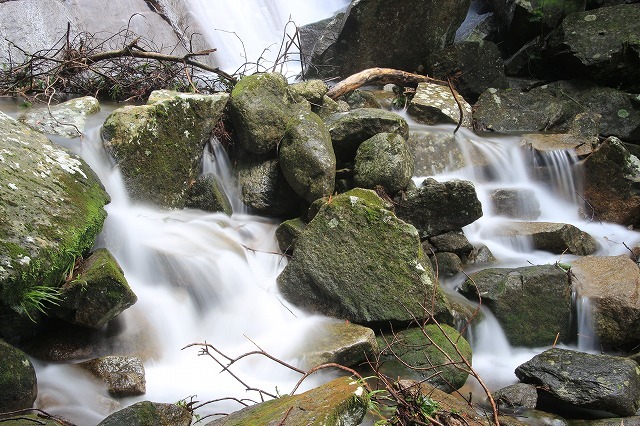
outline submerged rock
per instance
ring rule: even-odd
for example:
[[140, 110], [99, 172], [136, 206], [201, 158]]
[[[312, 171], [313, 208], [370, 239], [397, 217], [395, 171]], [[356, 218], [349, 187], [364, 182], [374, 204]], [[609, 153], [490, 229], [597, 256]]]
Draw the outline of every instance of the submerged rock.
[[107, 390], [111, 395], [120, 397], [141, 395], [146, 392], [146, 383], [144, 367], [142, 361], [139, 357], [106, 356], [79, 363], [79, 367], [87, 371], [107, 386]]
[[29, 110], [20, 117], [20, 120], [30, 127], [45, 134], [54, 134], [70, 138], [79, 137], [84, 133], [87, 115], [96, 114], [100, 109], [99, 101], [96, 98], [88, 96], [77, 98], [55, 105], [34, 108]]
[[186, 407], [175, 404], [157, 403], [149, 401], [142, 401], [134, 404], [110, 415], [98, 424], [98, 426], [120, 426], [124, 425], [131, 426], [147, 426], [151, 425], [158, 426], [187, 426], [191, 425], [192, 419], [192, 414]]
[[0, 382], [0, 413], [8, 412], [32, 407], [38, 393], [36, 373], [34, 368], [26, 354], [0, 339]]
[[640, 407], [640, 368], [637, 363], [627, 358], [596, 354], [591, 354], [556, 348], [545, 351], [515, 369], [516, 376], [523, 382], [536, 385], [541, 404], [558, 404], [603, 411], [622, 416], [633, 416]]

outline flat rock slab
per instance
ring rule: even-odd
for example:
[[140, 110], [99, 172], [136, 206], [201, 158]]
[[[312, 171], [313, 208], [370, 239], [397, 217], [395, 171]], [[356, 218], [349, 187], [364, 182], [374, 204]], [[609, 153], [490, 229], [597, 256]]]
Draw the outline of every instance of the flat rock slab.
[[515, 237], [531, 237], [535, 249], [547, 251], [558, 254], [569, 253], [583, 256], [593, 254], [597, 248], [596, 240], [587, 233], [570, 224], [543, 222], [514, 222], [505, 227], [502, 232], [504, 236]]

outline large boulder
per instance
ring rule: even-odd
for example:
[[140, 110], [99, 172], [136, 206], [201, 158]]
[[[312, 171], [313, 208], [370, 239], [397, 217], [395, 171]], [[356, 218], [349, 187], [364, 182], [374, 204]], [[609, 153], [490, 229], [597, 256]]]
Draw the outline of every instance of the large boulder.
[[[47, 301], [57, 299], [57, 288], [78, 257], [90, 251], [107, 215], [103, 206], [110, 200], [93, 171], [81, 159], [52, 143], [41, 134], [0, 113], [0, 218], [0, 304], [20, 314], [35, 316]], [[7, 314], [0, 316], [0, 334], [8, 334], [15, 323]]]
[[45, 134], [49, 134], [58, 135], [70, 138], [79, 137], [84, 133], [87, 116], [96, 113], [100, 110], [99, 102], [96, 98], [89, 96], [77, 98], [55, 105], [33, 108], [21, 115], [20, 120], [32, 128]]
[[347, 367], [360, 365], [372, 359], [378, 351], [378, 347], [375, 335], [372, 329], [348, 322], [336, 322], [332, 321], [321, 326], [314, 334], [313, 338], [304, 348], [304, 363], [309, 369], [325, 363], [336, 363]]
[[470, 181], [457, 180], [442, 182], [429, 178], [424, 181], [422, 186], [406, 193], [405, 197], [396, 205], [396, 213], [398, 217], [410, 223], [427, 236], [433, 236], [452, 231], [456, 231], [482, 217], [482, 207], [476, 193], [474, 185]]
[[288, 121], [284, 135], [278, 150], [280, 167], [285, 178], [295, 192], [309, 203], [326, 196], [331, 195], [334, 191], [336, 167], [336, 160], [329, 131], [318, 115], [309, 111], [303, 111]]
[[223, 93], [207, 95], [180, 93], [162, 90], [153, 92], [146, 105], [130, 105], [113, 111], [106, 119], [102, 129], [102, 134], [107, 151], [114, 157], [121, 170], [128, 192], [133, 200], [152, 203], [171, 208], [180, 208], [184, 207], [187, 188], [199, 175], [204, 146], [208, 141], [212, 130], [221, 118], [229, 96]]
[[640, 160], [629, 152], [618, 138], [610, 137], [584, 161], [585, 189], [585, 197], [597, 219], [629, 226], [640, 226]]
[[636, 362], [627, 358], [596, 354], [590, 354], [564, 349], [554, 348], [541, 353], [529, 361], [517, 367], [515, 371], [517, 377], [523, 382], [536, 385], [540, 399], [538, 404], [558, 404], [603, 411], [622, 416], [633, 416], [640, 407], [640, 368]]
[[608, 348], [625, 349], [635, 349], [640, 343], [640, 300], [637, 296], [640, 292], [640, 274], [637, 264], [625, 255], [611, 257], [603, 256], [590, 256], [575, 260], [571, 264], [572, 280], [577, 296], [587, 298], [591, 301], [595, 336], [602, 345]]
[[413, 158], [403, 137], [397, 134], [387, 133], [379, 133], [361, 144], [357, 150], [354, 167], [354, 183], [356, 187], [371, 189], [381, 186], [387, 194], [393, 195], [399, 191], [405, 189], [410, 182], [413, 175], [414, 165]]
[[545, 222], [510, 222], [499, 231], [497, 235], [513, 238], [521, 238], [532, 242], [533, 247], [538, 250], [546, 251], [557, 254], [569, 253], [582, 256], [593, 254], [596, 250], [598, 246], [596, 241], [592, 236], [576, 227], [569, 224]]
[[128, 284], [118, 263], [107, 249], [102, 248], [96, 250], [84, 261], [79, 265], [72, 278], [63, 284], [61, 288], [61, 299], [55, 309], [55, 315], [74, 324], [92, 328], [99, 329], [137, 301], [137, 297]]
[[514, 346], [536, 347], [552, 345], [557, 339], [563, 342], [569, 342], [572, 336], [570, 331], [571, 315], [571, 284], [566, 272], [561, 268], [551, 265], [541, 265], [513, 269], [507, 268], [490, 268], [471, 274], [460, 290], [468, 298], [478, 300], [480, 295], [483, 304], [492, 311], [501, 325], [510, 344]]
[[4, 340], [0, 339], [0, 384], [0, 413], [8, 412], [32, 407], [38, 393], [36, 373], [34, 368], [28, 357], [21, 351], [6, 343]]
[[[313, 56], [307, 74], [317, 73], [321, 77], [346, 76], [370, 67], [384, 67], [415, 71], [429, 52], [453, 43], [455, 32], [464, 19], [470, 4], [470, 0], [448, 0], [435, 3], [429, 3], [401, 0], [359, 0], [351, 3], [347, 10], [341, 27], [332, 46]], [[403, 46], [400, 50], [388, 46]]]
[[98, 424], [98, 426], [120, 426], [124, 425], [131, 426], [147, 426], [151, 425], [158, 426], [187, 426], [191, 425], [192, 419], [192, 413], [184, 406], [175, 404], [157, 403], [149, 401], [142, 401], [129, 406], [110, 415]]
[[293, 256], [278, 279], [279, 288], [287, 300], [308, 310], [358, 323], [373, 323], [406, 322], [429, 316], [422, 303], [426, 295], [430, 299], [434, 293], [435, 311], [430, 313], [446, 322], [451, 320], [448, 304], [422, 249], [415, 228], [399, 219], [391, 212], [383, 207], [382, 200], [372, 191], [360, 191], [337, 195], [323, 205], [298, 238]]
[[415, 120], [420, 123], [429, 125], [446, 124], [456, 124], [461, 123], [462, 127], [471, 128], [472, 120], [472, 112], [471, 107], [467, 101], [454, 91], [452, 92], [449, 87], [442, 85], [424, 82], [418, 84], [416, 91], [407, 108], [407, 113]]
[[545, 54], [554, 70], [564, 78], [580, 77], [587, 75], [593, 80], [601, 84], [626, 90], [637, 93], [640, 89], [640, 83], [637, 78], [640, 73], [640, 63], [638, 59], [640, 52], [640, 28], [637, 24], [640, 20], [640, 4], [623, 4], [570, 14], [566, 17], [558, 28], [552, 32], [547, 40], [547, 50]]
[[244, 426], [249, 425], [276, 426], [283, 423], [282, 420], [286, 418], [286, 423], [293, 425], [324, 426], [355, 426], [360, 425], [367, 411], [368, 401], [367, 392], [361, 383], [351, 378], [340, 377], [319, 387], [298, 395], [285, 395], [273, 400], [250, 406], [241, 410], [206, 424], [206, 426]]

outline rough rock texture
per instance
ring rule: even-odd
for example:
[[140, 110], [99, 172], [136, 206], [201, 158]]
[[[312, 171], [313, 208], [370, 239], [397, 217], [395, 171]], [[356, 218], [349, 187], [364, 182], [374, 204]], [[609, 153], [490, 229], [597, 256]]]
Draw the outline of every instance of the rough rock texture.
[[408, 135], [408, 125], [405, 119], [395, 113], [379, 109], [365, 108], [360, 108], [344, 113], [338, 113], [330, 116], [325, 120], [329, 129], [334, 149], [338, 163], [352, 162], [358, 148], [361, 143], [379, 133], [396, 133], [407, 139]]
[[516, 346], [536, 347], [552, 345], [559, 332], [559, 341], [567, 342], [571, 337], [570, 329], [571, 307], [571, 285], [566, 272], [558, 267], [550, 265], [542, 265], [512, 269], [506, 268], [490, 268], [471, 274], [460, 290], [466, 297], [477, 300], [479, 292], [483, 302], [494, 314], [500, 323], [511, 345]]
[[304, 348], [305, 354], [304, 363], [310, 368], [326, 363], [335, 363], [346, 366], [357, 366], [373, 358], [378, 351], [378, 347], [374, 331], [369, 328], [347, 322], [332, 322], [321, 325], [320, 329], [315, 332], [312, 341]]
[[600, 220], [617, 223], [628, 226], [632, 225], [636, 226], [640, 225], [640, 160], [626, 149], [619, 139], [610, 137], [584, 161], [585, 189], [585, 197], [591, 207], [596, 217]]
[[440, 252], [435, 254], [431, 259], [433, 267], [438, 277], [450, 278], [463, 271], [463, 264], [461, 258], [457, 254], [449, 252]]
[[571, 264], [572, 279], [577, 295], [589, 298], [593, 307], [594, 329], [597, 338], [603, 346], [611, 348], [628, 349], [636, 348], [640, 341], [640, 273], [636, 264], [625, 255], [612, 257], [603, 257], [590, 256], [575, 260]]
[[356, 187], [371, 189], [381, 186], [387, 194], [394, 195], [399, 191], [405, 189], [410, 182], [413, 175], [414, 163], [412, 156], [403, 137], [397, 134], [387, 133], [380, 133], [360, 144], [356, 154], [354, 168], [354, 183]]
[[[0, 302], [18, 313], [36, 314], [36, 310], [28, 303], [27, 295], [36, 285], [56, 287], [61, 283], [66, 270], [73, 265], [77, 257], [85, 253], [93, 246], [95, 238], [101, 230], [106, 215], [103, 206], [110, 200], [94, 173], [82, 160], [51, 142], [41, 135], [0, 112]], [[0, 328], [12, 325], [4, 314], [0, 319]]]
[[597, 83], [630, 91], [637, 93], [640, 89], [638, 78], [640, 74], [640, 28], [637, 24], [640, 20], [640, 4], [624, 4], [611, 7], [606, 7], [568, 15], [547, 40], [549, 50], [544, 54], [549, 57], [550, 64], [563, 78], [580, 77], [587, 75]]
[[309, 203], [326, 196], [331, 195], [334, 191], [336, 167], [336, 160], [329, 131], [322, 120], [315, 113], [308, 111], [303, 111], [288, 121], [284, 135], [278, 150], [280, 167], [285, 178], [294, 191]]
[[515, 374], [520, 380], [537, 386], [540, 399], [544, 403], [556, 403], [572, 405], [576, 407], [600, 410], [623, 416], [633, 416], [640, 407], [640, 368], [637, 363], [627, 358], [604, 355], [597, 355], [555, 348], [546, 351], [516, 368]]
[[419, 83], [414, 96], [408, 105], [407, 112], [413, 119], [420, 123], [429, 125], [446, 124], [453, 124], [457, 125], [460, 121], [460, 109], [458, 102], [462, 108], [462, 127], [471, 128], [472, 122], [472, 112], [471, 107], [468, 102], [457, 93], [452, 93], [450, 88], [446, 86], [423, 82]]
[[509, 222], [504, 228], [500, 230], [499, 234], [506, 237], [531, 239], [534, 249], [542, 250], [557, 254], [568, 253], [584, 256], [592, 254], [597, 250], [597, 243], [595, 239], [585, 232], [572, 225], [568, 224], [545, 222]]
[[[537, 154], [546, 152], [562, 150], [570, 150], [579, 156], [585, 156], [590, 154], [598, 143], [598, 132], [597, 128], [591, 135], [576, 135], [571, 132], [565, 133], [527, 133], [522, 135], [521, 145], [531, 149]], [[580, 119], [581, 114], [578, 114], [575, 118]]]
[[482, 216], [481, 204], [477, 197], [474, 185], [468, 181], [456, 180], [442, 183], [430, 178], [424, 181], [422, 186], [406, 193], [405, 199], [400, 201], [396, 207], [396, 213], [398, 217], [414, 225], [419, 231], [431, 236], [438, 235], [450, 231], [456, 231], [473, 222]]
[[436, 132], [428, 130], [422, 131], [418, 131], [412, 130], [409, 135], [407, 145], [412, 153], [414, 160], [414, 174], [417, 176], [432, 176], [447, 171], [456, 170], [465, 166], [465, 157], [463, 152], [458, 145], [455, 136], [450, 131], [446, 132]]
[[146, 391], [146, 382], [144, 368], [142, 360], [138, 357], [110, 356], [107, 356], [79, 363], [79, 367], [89, 372], [95, 377], [106, 385], [108, 391], [111, 395], [121, 397], [128, 396], [143, 395]]
[[493, 398], [501, 409], [516, 409], [520, 408], [535, 409], [537, 404], [538, 396], [537, 391], [535, 386], [523, 383], [517, 383], [497, 390], [493, 394]]
[[284, 253], [289, 253], [293, 251], [295, 247], [295, 242], [302, 232], [306, 225], [305, 221], [300, 218], [295, 218], [293, 219], [287, 220], [281, 223], [276, 230], [275, 234], [280, 250]]
[[32, 407], [38, 393], [36, 373], [34, 368], [26, 354], [8, 344], [4, 340], [0, 339], [0, 380], [0, 413], [23, 409]]
[[[332, 47], [316, 49], [317, 53], [311, 59], [311, 64], [307, 70], [307, 74], [317, 74], [321, 77], [338, 76], [344, 77], [367, 68], [376, 67], [384, 67], [415, 71], [421, 64], [422, 59], [431, 51], [452, 44], [456, 30], [463, 21], [469, 6], [470, 0], [449, 0], [436, 3], [430, 3], [400, 0], [361, 0], [350, 3]], [[402, 46], [402, 49], [389, 49], [389, 46]]]
[[162, 90], [153, 92], [146, 105], [128, 106], [115, 110], [106, 119], [102, 129], [102, 134], [107, 151], [111, 153], [120, 167], [128, 192], [133, 200], [158, 204], [164, 207], [177, 208], [184, 207], [186, 191], [190, 183], [198, 177], [205, 143], [209, 140], [212, 129], [221, 118], [228, 99], [228, 94], [205, 95], [181, 93]]
[[298, 395], [286, 395], [279, 398], [251, 406], [214, 421], [207, 423], [206, 426], [244, 426], [249, 425], [276, 426], [282, 423], [282, 419], [286, 417], [286, 422], [292, 425], [323, 426], [359, 426], [367, 410], [368, 401], [364, 387], [358, 382], [346, 377], [341, 377], [319, 387]]
[[492, 207], [495, 214], [513, 218], [528, 220], [536, 220], [540, 215], [540, 204], [533, 190], [525, 188], [507, 188], [503, 189], [496, 189], [491, 194]]
[[319, 106], [323, 104], [325, 94], [328, 92], [328, 87], [326, 83], [321, 80], [313, 79], [311, 80], [303, 81], [289, 85], [289, 91], [290, 95], [295, 102], [298, 102], [302, 100], [306, 100], [315, 106]]
[[415, 228], [399, 219], [394, 214], [383, 207], [382, 200], [372, 191], [361, 190], [353, 193], [349, 192], [335, 196], [321, 208], [298, 238], [293, 256], [278, 279], [279, 288], [287, 300], [308, 310], [358, 323], [405, 322], [410, 321], [416, 316], [420, 318], [425, 316], [424, 308], [419, 304], [426, 294], [436, 293], [436, 304], [435, 315], [446, 322], [450, 320], [449, 307], [422, 250]]
[[211, 212], [223, 212], [229, 216], [233, 213], [231, 203], [217, 175], [213, 173], [207, 173], [198, 177], [194, 183], [188, 188], [185, 201], [185, 207], [195, 208]]
[[71, 138], [81, 136], [84, 131], [86, 122], [87, 115], [96, 114], [100, 109], [99, 101], [95, 98], [90, 96], [85, 96], [55, 105], [34, 108], [27, 111], [20, 117], [20, 121], [32, 128], [45, 134], [52, 134], [59, 135]]
[[106, 249], [102, 248], [93, 252], [78, 268], [72, 280], [65, 282], [61, 288], [61, 299], [58, 306], [53, 309], [56, 316], [74, 324], [97, 329], [103, 326], [137, 301], [137, 297], [129, 286], [115, 258]]
[[191, 425], [192, 415], [186, 408], [175, 404], [156, 403], [148, 401], [142, 401], [134, 404], [110, 415], [97, 425], [100, 426], [120, 426], [124, 425], [131, 426], [187, 426]]
[[451, 252], [461, 254], [467, 254], [473, 250], [473, 247], [463, 232], [452, 231], [440, 235], [429, 238], [429, 241], [436, 252]]
[[[445, 325], [438, 326], [433, 323], [422, 328], [414, 328], [399, 331], [392, 335], [384, 334], [378, 345], [383, 348], [390, 344], [394, 354], [398, 356], [402, 361], [410, 366], [420, 369], [419, 374], [426, 379], [427, 383], [445, 392], [450, 393], [462, 387], [468, 378], [468, 373], [450, 364], [452, 360], [464, 367], [462, 357], [470, 363], [472, 362], [472, 350], [467, 341], [452, 327]], [[385, 351], [384, 354], [389, 355], [391, 351]], [[462, 356], [457, 353], [456, 347]]]

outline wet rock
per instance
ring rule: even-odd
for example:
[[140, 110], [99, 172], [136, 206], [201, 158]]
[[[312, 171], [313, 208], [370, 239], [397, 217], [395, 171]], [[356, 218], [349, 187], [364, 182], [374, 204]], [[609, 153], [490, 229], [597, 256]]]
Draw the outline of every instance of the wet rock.
[[387, 194], [393, 195], [407, 187], [413, 175], [414, 162], [403, 137], [397, 134], [387, 133], [380, 133], [361, 143], [356, 154], [354, 168], [354, 183], [356, 187], [371, 189], [381, 186]]
[[640, 160], [626, 149], [619, 139], [612, 137], [606, 140], [601, 146], [584, 161], [585, 187], [585, 197], [595, 216], [600, 220], [626, 225], [640, 226]]
[[408, 138], [407, 144], [414, 158], [414, 174], [417, 176], [432, 176], [446, 171], [457, 170], [465, 166], [465, 157], [463, 152], [458, 145], [455, 136], [452, 132], [436, 132], [428, 131], [411, 131]]
[[437, 277], [449, 278], [455, 276], [463, 271], [463, 266], [462, 261], [458, 255], [454, 253], [446, 252], [440, 252], [435, 254], [434, 258], [432, 259], [432, 263], [436, 272]]
[[421, 328], [413, 328], [397, 332], [391, 335], [385, 332], [378, 343], [381, 348], [391, 345], [383, 354], [388, 356], [393, 354], [390, 358], [399, 357], [403, 363], [419, 370], [418, 374], [423, 377], [427, 383], [445, 392], [452, 392], [462, 387], [467, 379], [468, 373], [451, 364], [452, 360], [456, 363], [462, 363], [464, 357], [470, 364], [472, 360], [472, 353], [470, 345], [455, 329], [446, 325], [429, 324]]
[[86, 120], [88, 115], [97, 113], [100, 109], [99, 101], [96, 98], [89, 96], [74, 99], [55, 105], [34, 108], [29, 110], [20, 117], [20, 121], [32, 128], [45, 134], [52, 134], [72, 138], [81, 136], [85, 129]]
[[575, 260], [571, 264], [572, 281], [578, 296], [589, 298], [593, 309], [594, 327], [596, 337], [604, 347], [622, 349], [633, 349], [640, 343], [640, 300], [637, 296], [640, 292], [640, 274], [637, 264], [625, 255], [612, 257], [606, 256], [590, 256]]
[[303, 112], [291, 118], [287, 124], [286, 130], [278, 150], [280, 167], [284, 176], [291, 187], [298, 195], [310, 203], [334, 192], [336, 168], [336, 159], [333, 149], [330, 134], [323, 121], [316, 114], [310, 112]]
[[223, 93], [212, 95], [191, 94], [168, 91], [155, 91], [150, 97], [147, 105], [127, 106], [113, 111], [106, 120], [101, 131], [106, 149], [111, 153], [120, 167], [127, 190], [133, 200], [152, 203], [171, 208], [184, 208], [186, 192], [190, 183], [198, 177], [204, 148], [215, 125], [221, 118], [229, 96]]
[[110, 415], [98, 424], [98, 426], [119, 426], [123, 425], [134, 426], [146, 426], [150, 425], [159, 426], [187, 426], [191, 425], [192, 417], [192, 413], [184, 407], [174, 404], [156, 403], [148, 401], [142, 401], [134, 404]]
[[462, 127], [471, 128], [471, 121], [472, 115], [471, 106], [457, 93], [452, 93], [450, 88], [446, 86], [430, 83], [419, 83], [416, 92], [407, 109], [407, 113], [415, 120], [420, 123], [429, 125], [444, 124], [453, 124], [457, 125], [461, 120], [459, 103], [462, 108]]
[[481, 245], [474, 248], [467, 256], [463, 258], [463, 262], [470, 265], [477, 264], [481, 264], [492, 263], [496, 261], [496, 259], [489, 248], [485, 245]]
[[473, 247], [462, 231], [452, 231], [436, 236], [430, 237], [429, 241], [434, 247], [435, 251], [442, 252], [451, 252], [459, 254], [468, 254], [473, 248]]
[[279, 288], [286, 299], [305, 309], [357, 323], [406, 322], [425, 315], [424, 308], [419, 304], [425, 293], [435, 292], [435, 315], [446, 322], [450, 320], [449, 307], [422, 250], [415, 228], [399, 219], [384, 207], [382, 200], [372, 191], [361, 190], [337, 195], [323, 205], [296, 241], [296, 249], [287, 266], [278, 278]]
[[217, 175], [213, 173], [208, 173], [198, 177], [194, 183], [188, 188], [185, 201], [185, 207], [199, 209], [211, 212], [223, 212], [230, 216], [232, 213], [232, 205]]
[[482, 303], [492, 311], [500, 323], [511, 345], [530, 347], [548, 346], [554, 343], [559, 333], [559, 341], [567, 342], [571, 337], [570, 330], [571, 308], [571, 285], [565, 271], [558, 267], [550, 265], [542, 265], [519, 268], [490, 268], [471, 274], [469, 279], [465, 281], [460, 290], [468, 298], [478, 301], [478, 294], [482, 295]]
[[335, 154], [339, 164], [348, 163], [352, 163], [357, 150], [361, 143], [379, 133], [395, 133], [400, 135], [406, 139], [408, 138], [408, 125], [405, 119], [398, 115], [392, 112], [378, 109], [366, 108], [362, 108], [344, 113], [340, 113], [332, 115], [325, 120], [330, 132]]
[[284, 253], [292, 253], [295, 247], [295, 241], [300, 236], [306, 225], [306, 223], [300, 218], [296, 218], [288, 220], [281, 223], [276, 230], [276, 237], [280, 250]]
[[534, 220], [540, 216], [540, 204], [533, 190], [524, 188], [511, 188], [507, 189], [499, 189], [492, 191], [491, 196], [492, 206], [495, 214], [512, 218]]
[[541, 404], [558, 404], [604, 411], [622, 416], [633, 416], [640, 407], [640, 369], [637, 363], [626, 358], [604, 355], [597, 355], [556, 348], [545, 351], [515, 369], [516, 376], [523, 382], [536, 385]]
[[640, 28], [636, 24], [640, 19], [640, 4], [623, 4], [570, 14], [555, 31], [551, 33], [547, 41], [548, 49], [544, 54], [549, 57], [549, 65], [563, 78], [582, 77], [587, 74], [592, 80], [604, 85], [634, 92], [640, 91], [640, 84], [637, 77], [640, 73], [640, 63], [638, 59], [640, 52]]
[[80, 363], [78, 366], [92, 374], [93, 376], [105, 384], [109, 393], [114, 396], [120, 397], [141, 395], [146, 392], [146, 382], [144, 368], [142, 361], [139, 357], [105, 356], [105, 357], [94, 359]]
[[579, 136], [569, 133], [529, 133], [523, 134], [521, 144], [537, 153], [564, 150], [570, 150], [579, 156], [585, 156], [590, 154], [598, 142], [597, 131], [592, 136]]
[[[46, 296], [52, 302], [58, 295], [58, 287], [68, 269], [73, 266], [77, 257], [86, 253], [92, 248], [95, 238], [101, 230], [106, 214], [103, 206], [110, 200], [96, 176], [84, 161], [51, 142], [41, 134], [0, 112], [0, 211], [0, 303], [19, 316], [30, 316], [36, 321], [39, 314], [37, 307], [29, 301], [40, 300], [47, 309]], [[10, 331], [19, 324], [9, 315], [2, 315], [0, 319], [0, 329], [4, 338], [19, 339], [20, 330]]]
[[37, 395], [37, 382], [36, 373], [34, 368], [26, 354], [8, 344], [4, 340], [0, 339], [0, 375], [0, 413], [24, 409], [32, 407]]
[[93, 252], [79, 267], [73, 278], [65, 283], [61, 288], [61, 300], [55, 310], [56, 316], [78, 325], [99, 329], [137, 301], [137, 297], [128, 284], [119, 265], [108, 250], [101, 248]]
[[468, 41], [449, 46], [444, 49], [433, 52], [426, 59], [426, 68], [430, 76], [443, 80], [451, 79], [455, 81], [455, 88], [470, 104], [476, 102], [481, 93], [490, 87], [502, 89], [508, 88], [509, 86], [504, 74], [504, 64], [497, 46], [493, 43], [486, 41]]
[[526, 238], [531, 240], [535, 249], [542, 250], [557, 254], [568, 253], [584, 256], [595, 253], [597, 247], [597, 243], [593, 237], [574, 226], [569, 224], [542, 222], [511, 222], [502, 229], [501, 235], [513, 238]]
[[[318, 49], [311, 59], [307, 74], [329, 77], [338, 76], [344, 77], [371, 67], [386, 67], [414, 71], [420, 66], [423, 58], [430, 52], [452, 43], [457, 29], [463, 21], [469, 7], [470, 0], [449, 0], [433, 4], [417, 3], [413, 1], [393, 0], [362, 0], [350, 4], [340, 25], [335, 40], [329, 47]], [[403, 46], [403, 49], [389, 49], [388, 46]]]
[[537, 391], [535, 386], [523, 383], [517, 383], [497, 390], [493, 394], [493, 398], [501, 409], [518, 409], [523, 408], [532, 409], [536, 408], [538, 398]]
[[288, 423], [295, 425], [357, 426], [361, 423], [367, 410], [367, 399], [364, 387], [352, 378], [341, 377], [319, 387], [298, 395], [285, 395], [273, 400], [250, 406], [220, 419], [207, 423], [206, 426], [237, 426], [254, 425], [277, 426], [286, 417]]
[[372, 359], [378, 351], [378, 347], [375, 335], [372, 329], [347, 322], [331, 322], [322, 324], [314, 334], [313, 342], [304, 348], [305, 355], [304, 362], [310, 368], [327, 363], [335, 363], [346, 366], [357, 366]]
[[313, 80], [302, 81], [288, 86], [288, 88], [290, 95], [295, 102], [300, 102], [303, 100], [310, 102], [314, 106], [321, 106], [323, 103], [324, 97], [328, 91], [328, 86], [322, 80], [312, 79]]
[[430, 236], [438, 235], [450, 231], [456, 231], [473, 222], [482, 216], [481, 204], [477, 197], [474, 185], [468, 181], [456, 180], [442, 183], [430, 178], [424, 181], [422, 186], [406, 193], [405, 199], [401, 200], [396, 207], [396, 213], [398, 217], [414, 225], [420, 232]]

